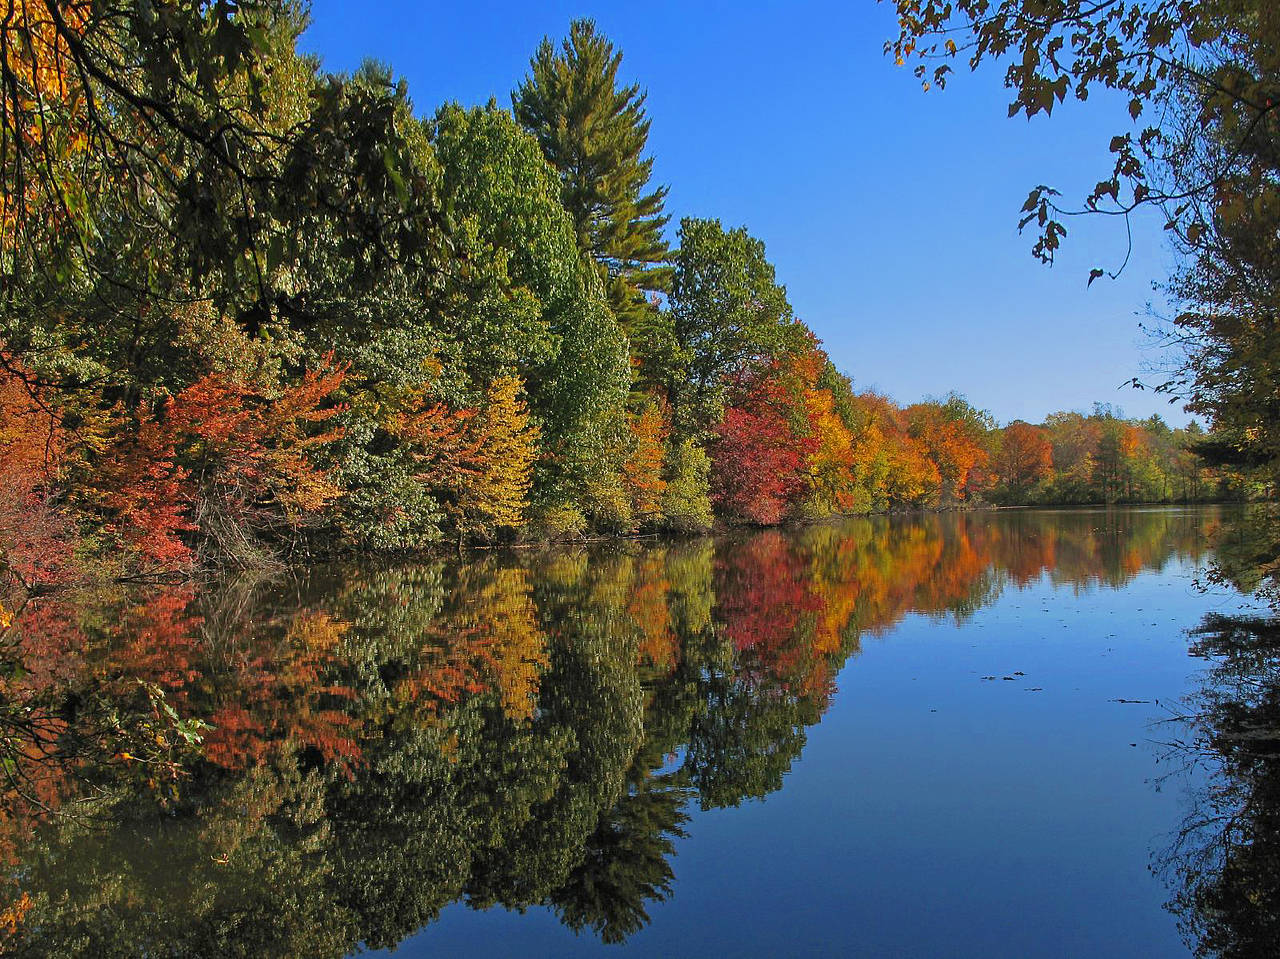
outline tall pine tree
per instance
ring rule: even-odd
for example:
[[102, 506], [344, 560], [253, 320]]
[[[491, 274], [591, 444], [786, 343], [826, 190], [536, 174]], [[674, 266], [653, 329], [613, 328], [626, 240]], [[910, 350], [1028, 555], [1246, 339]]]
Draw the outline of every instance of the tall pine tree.
[[669, 249], [661, 231], [670, 218], [662, 213], [667, 187], [649, 188], [653, 160], [643, 156], [650, 125], [644, 109], [646, 94], [635, 84], [619, 87], [617, 76], [622, 57], [589, 19], [572, 21], [569, 36], [557, 47], [546, 37], [531, 60], [531, 71], [512, 96], [514, 116], [536, 139], [562, 181], [562, 201], [573, 218], [580, 248], [600, 265], [614, 313], [637, 346], [654, 349], [659, 316], [649, 294], [668, 291], [670, 282]]

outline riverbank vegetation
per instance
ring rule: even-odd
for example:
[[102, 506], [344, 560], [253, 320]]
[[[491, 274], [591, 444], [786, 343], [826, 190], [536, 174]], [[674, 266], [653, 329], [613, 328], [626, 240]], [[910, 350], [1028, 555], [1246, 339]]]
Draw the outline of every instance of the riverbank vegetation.
[[1202, 467], [1186, 449], [1197, 435], [1109, 414], [1055, 414], [1042, 426], [997, 424], [956, 394], [905, 406], [854, 388], [792, 309], [760, 239], [710, 218], [683, 218], [670, 238], [665, 188], [652, 183], [644, 91], [620, 80], [621, 54], [587, 21], [574, 22], [565, 41], [540, 45], [510, 106], [420, 108], [388, 66], [369, 62], [351, 75], [331, 75], [295, 47], [306, 14], [285, 0], [219, 5], [19, 0], [4, 18], [0, 97], [0, 564], [8, 588], [24, 593], [68, 584], [91, 573], [126, 579], [186, 572], [199, 562], [251, 567], [285, 554], [415, 550], [439, 544], [707, 529], [714, 522], [764, 524], [836, 514], [978, 503], [1184, 501], [1239, 495], [1234, 474]]

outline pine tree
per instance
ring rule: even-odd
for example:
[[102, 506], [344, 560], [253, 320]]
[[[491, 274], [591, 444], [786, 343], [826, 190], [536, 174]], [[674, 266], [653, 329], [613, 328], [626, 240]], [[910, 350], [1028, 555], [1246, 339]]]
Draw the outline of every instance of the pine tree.
[[569, 35], [558, 48], [545, 37], [531, 61], [531, 72], [511, 97], [515, 118], [536, 138], [550, 164], [558, 171], [562, 185], [562, 201], [574, 220], [579, 247], [600, 265], [613, 311], [633, 340], [639, 342], [650, 337], [659, 312], [645, 293], [667, 291], [670, 281], [669, 248], [661, 232], [670, 218], [662, 213], [667, 187], [647, 191], [654, 160], [643, 156], [650, 125], [644, 109], [646, 94], [635, 84], [619, 87], [617, 76], [622, 57], [589, 19], [572, 21]]

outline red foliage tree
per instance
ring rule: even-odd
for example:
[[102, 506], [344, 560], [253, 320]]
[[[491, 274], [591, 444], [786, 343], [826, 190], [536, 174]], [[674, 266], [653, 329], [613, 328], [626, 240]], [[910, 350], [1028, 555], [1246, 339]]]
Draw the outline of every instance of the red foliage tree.
[[762, 525], [776, 524], [786, 516], [791, 503], [806, 486], [805, 471], [818, 443], [804, 431], [808, 424], [802, 397], [795, 396], [778, 377], [778, 364], [774, 364], [766, 371], [740, 383], [711, 444], [713, 502], [728, 516]]

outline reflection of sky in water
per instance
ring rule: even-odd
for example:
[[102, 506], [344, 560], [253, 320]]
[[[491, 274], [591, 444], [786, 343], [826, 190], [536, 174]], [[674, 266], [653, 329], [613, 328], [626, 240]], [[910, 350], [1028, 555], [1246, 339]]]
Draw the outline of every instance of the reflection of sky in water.
[[[1203, 664], [1188, 656], [1185, 630], [1209, 610], [1236, 611], [1240, 597], [1199, 592], [1193, 585], [1197, 566], [1188, 558], [1142, 573], [1122, 587], [1054, 585], [1046, 573], [1022, 589], [1011, 588], [963, 622], [914, 614], [863, 646], [838, 675], [839, 691], [778, 793], [735, 809], [693, 813], [688, 838], [677, 843], [674, 897], [648, 908], [652, 921], [621, 949], [638, 955], [1163, 956], [1186, 954], [1173, 917], [1163, 908], [1170, 891], [1147, 867], [1184, 814], [1185, 778], [1156, 785], [1165, 705], [1186, 694]], [[477, 913], [455, 904], [436, 924], [402, 945], [396, 955], [571, 955], [608, 950], [588, 934], [576, 938], [547, 911]]]

